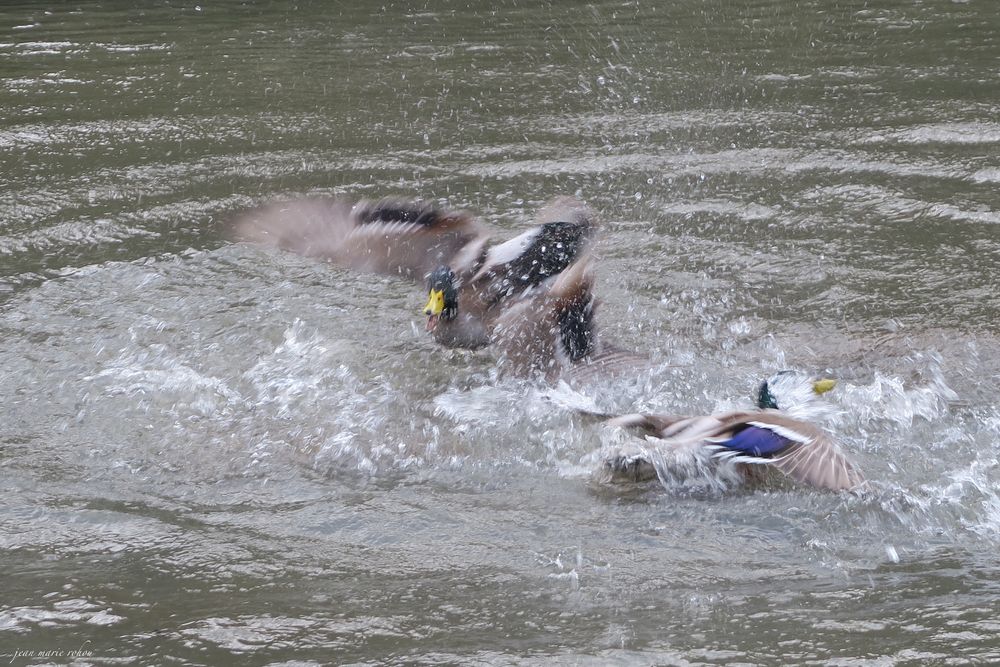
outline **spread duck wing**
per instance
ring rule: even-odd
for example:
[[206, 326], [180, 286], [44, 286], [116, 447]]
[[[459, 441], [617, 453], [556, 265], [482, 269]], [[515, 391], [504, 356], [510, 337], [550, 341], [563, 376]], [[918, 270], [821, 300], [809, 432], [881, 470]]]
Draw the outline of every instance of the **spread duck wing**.
[[592, 278], [591, 259], [586, 255], [563, 270], [540, 290], [525, 298], [516, 301], [500, 313], [493, 328], [493, 341], [500, 349], [505, 367], [518, 375], [526, 375], [533, 371], [542, 371], [552, 380], [572, 364], [588, 355], [592, 351], [594, 342]]
[[472, 263], [482, 254], [487, 236], [480, 224], [467, 212], [438, 209], [432, 205], [412, 200], [392, 198], [354, 203], [333, 197], [312, 197], [268, 204], [239, 214], [231, 224], [232, 234], [238, 239], [278, 248], [306, 256], [324, 259], [357, 270], [394, 275], [420, 280], [440, 265], [466, 261]]
[[776, 411], [730, 413], [721, 417], [719, 432], [707, 440], [721, 458], [730, 458], [737, 462], [766, 464], [773, 467], [797, 482], [818, 488], [836, 491], [855, 490], [865, 484], [865, 478], [836, 442], [825, 432], [809, 423], [794, 419]]
[[580, 260], [588, 248], [597, 226], [591, 211], [581, 202], [571, 197], [560, 197], [550, 202], [539, 212], [537, 225], [512, 239], [489, 248], [471, 283], [487, 300], [498, 301], [518, 296], [558, 274]]

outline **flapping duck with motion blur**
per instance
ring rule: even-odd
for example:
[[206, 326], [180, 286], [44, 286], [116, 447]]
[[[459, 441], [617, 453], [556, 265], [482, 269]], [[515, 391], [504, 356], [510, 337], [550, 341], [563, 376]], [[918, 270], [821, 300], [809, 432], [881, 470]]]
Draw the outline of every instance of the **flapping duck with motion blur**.
[[555, 199], [539, 212], [538, 225], [507, 241], [492, 245], [485, 229], [469, 212], [440, 209], [420, 201], [395, 198], [353, 203], [340, 198], [316, 197], [269, 204], [240, 214], [231, 227], [236, 238], [288, 250], [306, 256], [320, 258], [353, 269], [428, 281], [428, 299], [424, 309], [428, 329], [439, 343], [449, 347], [478, 348], [490, 344], [498, 317], [518, 302], [547, 291], [557, 276], [585, 253], [597, 228], [590, 209], [569, 196]]
[[765, 481], [772, 471], [804, 485], [835, 491], [861, 491], [866, 485], [865, 478], [837, 443], [824, 431], [806, 420], [794, 416], [789, 411], [832, 389], [835, 381], [827, 379], [816, 380], [796, 372], [784, 371], [762, 382], [757, 395], [757, 410], [729, 412], [711, 415], [679, 417], [653, 414], [595, 415], [610, 425], [632, 429], [646, 436], [644, 443], [634, 442], [604, 458], [602, 474], [609, 481], [644, 481], [659, 478], [663, 481], [673, 470], [698, 467], [706, 463], [716, 466], [734, 466], [737, 474], [750, 481]]
[[444, 210], [419, 201], [395, 198], [353, 203], [339, 198], [315, 197], [270, 204], [240, 213], [230, 227], [235, 238], [330, 261], [355, 270], [401, 276], [414, 280], [427, 279], [428, 297], [422, 313], [427, 317], [427, 328], [441, 345], [474, 349], [494, 343], [502, 354], [501, 370], [518, 377], [542, 373], [546, 378], [592, 376], [605, 371], [628, 368], [646, 362], [640, 356], [618, 350], [597, 339], [593, 318], [594, 307], [591, 248], [598, 227], [592, 212], [582, 202], [570, 197], [555, 198], [538, 213], [538, 225], [507, 241], [492, 245], [484, 227], [465, 211]]

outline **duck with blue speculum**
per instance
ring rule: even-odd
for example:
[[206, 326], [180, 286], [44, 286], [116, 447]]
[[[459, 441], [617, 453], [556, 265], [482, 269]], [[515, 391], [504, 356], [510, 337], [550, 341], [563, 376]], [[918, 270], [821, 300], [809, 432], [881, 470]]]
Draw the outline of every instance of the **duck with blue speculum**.
[[443, 209], [418, 200], [395, 198], [356, 202], [334, 197], [311, 197], [266, 205], [240, 213], [229, 227], [237, 239], [322, 259], [359, 271], [401, 276], [413, 280], [427, 280], [428, 299], [422, 313], [427, 317], [426, 328], [443, 346], [476, 349], [490, 344], [497, 319], [511, 306], [546, 291], [558, 275], [586, 251], [598, 228], [588, 207], [572, 197], [558, 197], [540, 211], [537, 225], [508, 241], [491, 245], [487, 230], [468, 212]]
[[798, 414], [808, 414], [804, 407], [813, 396], [825, 393], [834, 387], [835, 381], [828, 379], [816, 380], [798, 372], [784, 371], [764, 381], [757, 391], [757, 410], [728, 412], [711, 415], [677, 417], [653, 414], [599, 415], [608, 425], [622, 427], [642, 433], [646, 438], [643, 444], [633, 442], [603, 458], [599, 475], [609, 482], [637, 482], [677, 477], [674, 473], [679, 468], [729, 467], [745, 480], [763, 482], [774, 472], [806, 486], [835, 491], [861, 491], [866, 485], [865, 477], [843, 450], [827, 433]]

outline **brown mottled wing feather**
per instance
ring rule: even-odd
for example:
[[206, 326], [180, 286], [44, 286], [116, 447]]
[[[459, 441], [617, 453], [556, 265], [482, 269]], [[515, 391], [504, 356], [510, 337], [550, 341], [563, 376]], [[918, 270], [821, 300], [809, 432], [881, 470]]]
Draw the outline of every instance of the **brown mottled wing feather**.
[[500, 349], [506, 369], [518, 375], [526, 375], [539, 370], [552, 380], [574, 361], [573, 356], [578, 353], [586, 355], [586, 350], [576, 350], [582, 345], [586, 345], [589, 331], [583, 329], [578, 337], [572, 338], [575, 332], [567, 321], [567, 316], [584, 311], [592, 301], [592, 277], [590, 256], [584, 256], [534, 292], [515, 302], [498, 314], [493, 329], [493, 341]]
[[466, 212], [440, 210], [423, 203], [401, 199], [388, 199], [352, 203], [336, 198], [315, 197], [274, 203], [243, 212], [232, 223], [232, 233], [238, 239], [275, 247], [306, 256], [320, 258], [357, 270], [402, 276], [419, 281], [439, 266], [456, 260], [474, 262], [485, 244], [486, 234], [479, 224]]
[[809, 423], [794, 419], [776, 411], [738, 412], [720, 416], [720, 435], [730, 434], [738, 426], [744, 424], [756, 424], [768, 427], [776, 427], [775, 431], [780, 435], [784, 432], [797, 434], [803, 442], [793, 442], [785, 449], [768, 460], [768, 464], [798, 482], [819, 488], [837, 491], [856, 489], [865, 483], [865, 478], [839, 446], [827, 433]]
[[356, 268], [382, 273], [398, 274], [419, 280], [441, 265], [449, 265], [458, 274], [477, 263], [487, 240], [487, 233], [468, 212], [437, 209], [429, 205], [407, 200], [389, 198], [374, 202], [363, 202], [354, 207], [354, 217], [359, 221], [348, 240], [347, 249]]
[[702, 448], [704, 439], [717, 432], [720, 425], [719, 420], [711, 416], [677, 417], [662, 415], [636, 413], [614, 417], [604, 416], [604, 421], [609, 425], [637, 431], [647, 437], [643, 446], [627, 445], [612, 452], [604, 458], [601, 473], [609, 482], [632, 481], [646, 481], [661, 476], [671, 465], [668, 461], [672, 460], [683, 465], [697, 462], [692, 454]]
[[514, 303], [500, 313], [495, 322], [492, 333], [491, 342], [500, 350], [499, 369], [506, 374], [523, 377], [557, 364], [557, 355], [555, 343], [556, 327], [552, 314], [548, 308], [549, 304], [544, 295], [535, 295]]

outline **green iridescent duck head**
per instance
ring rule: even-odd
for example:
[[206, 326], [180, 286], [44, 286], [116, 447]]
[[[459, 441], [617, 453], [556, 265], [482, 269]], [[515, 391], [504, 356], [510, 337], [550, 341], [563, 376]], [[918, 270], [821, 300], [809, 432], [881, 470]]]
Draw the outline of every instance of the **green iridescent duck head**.
[[797, 371], [785, 370], [777, 373], [762, 382], [758, 389], [756, 398], [757, 406], [761, 409], [786, 410], [794, 406], [808, 403], [813, 397], [826, 393], [835, 387], [836, 380], [828, 378], [816, 379]]

